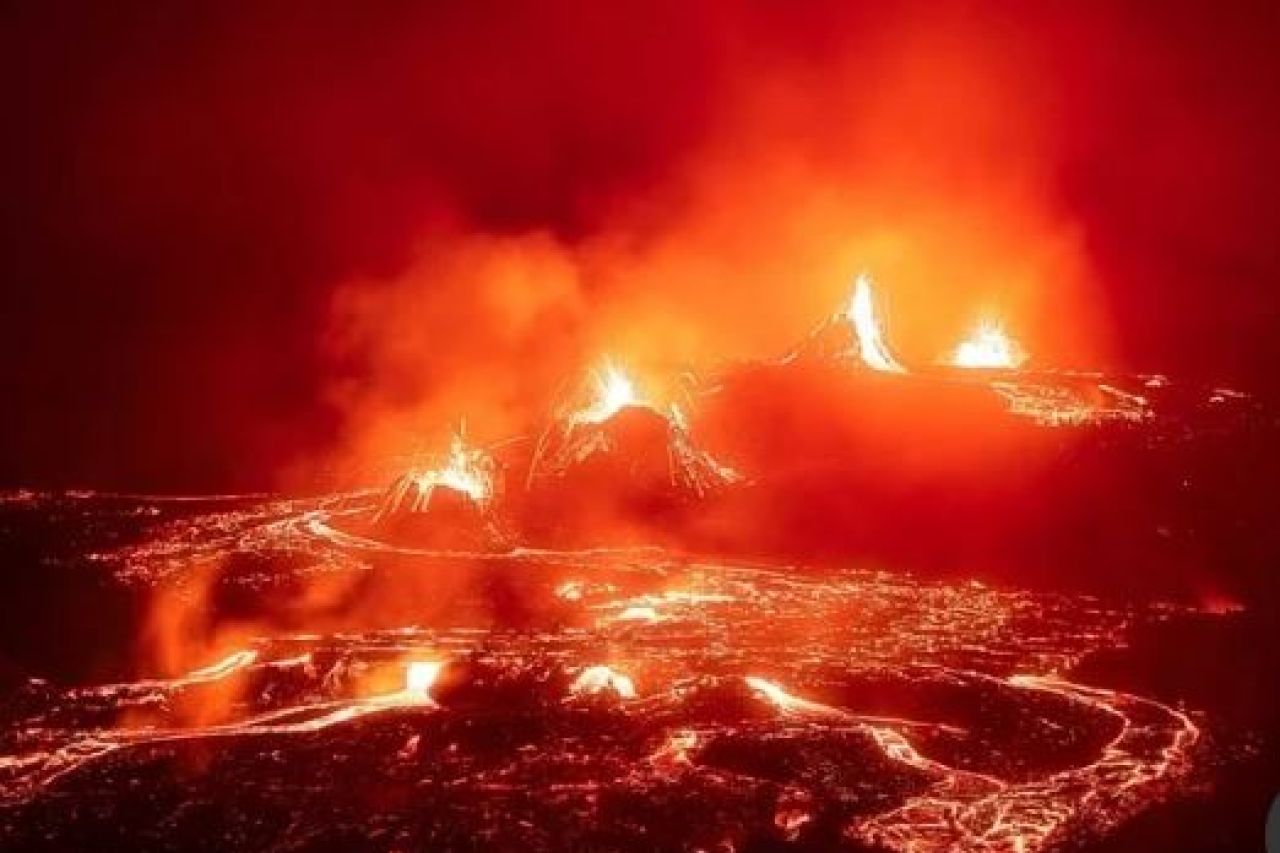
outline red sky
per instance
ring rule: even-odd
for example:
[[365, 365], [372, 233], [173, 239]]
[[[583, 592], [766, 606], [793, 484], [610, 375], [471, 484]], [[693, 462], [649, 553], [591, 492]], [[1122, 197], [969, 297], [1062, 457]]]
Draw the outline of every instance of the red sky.
[[877, 276], [903, 356], [931, 360], [984, 312], [997, 311], [1043, 362], [1145, 370], [1275, 392], [1280, 315], [1278, 20], [1275, 4], [983, 4], [537, 3], [365, 4], [35, 4], [6, 12], [0, 55], [4, 114], [0, 381], [8, 404], [0, 430], [0, 483], [158, 489], [254, 488], [311, 482], [328, 466], [366, 460], [462, 415], [485, 438], [529, 424], [559, 381], [608, 350], [655, 373], [721, 358], [777, 354], [841, 301], [859, 268]]

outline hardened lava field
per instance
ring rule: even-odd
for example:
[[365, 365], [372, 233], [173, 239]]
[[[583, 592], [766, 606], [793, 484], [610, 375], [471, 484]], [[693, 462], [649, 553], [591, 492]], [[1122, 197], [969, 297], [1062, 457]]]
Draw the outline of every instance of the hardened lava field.
[[[5, 505], [6, 525], [54, 518], [101, 544], [125, 534], [137, 543], [98, 550], [82, 539], [93, 558], [74, 569], [169, 597], [163, 643], [180, 644], [213, 611], [226, 627], [205, 666], [175, 677], [66, 688], [30, 681], [4, 705], [3, 828], [6, 848], [111, 849], [837, 849], [1029, 851], [1064, 848], [1096, 836], [1177, 790], [1191, 770], [1204, 738], [1194, 713], [1149, 697], [1081, 684], [1071, 672], [1089, 654], [1122, 644], [1130, 626], [1177, 618], [1172, 607], [1115, 607], [1082, 595], [1032, 594], [860, 569], [805, 570], [740, 561], [700, 561], [654, 548], [450, 554], [384, 544], [340, 529], [343, 521], [375, 510], [372, 494], [303, 502], [238, 499], [180, 502], [125, 498], [14, 496]], [[283, 586], [331, 601], [333, 621], [309, 615], [306, 629], [249, 608]], [[338, 604], [352, 596], [377, 605], [361, 616]], [[396, 608], [416, 588], [434, 592]]]

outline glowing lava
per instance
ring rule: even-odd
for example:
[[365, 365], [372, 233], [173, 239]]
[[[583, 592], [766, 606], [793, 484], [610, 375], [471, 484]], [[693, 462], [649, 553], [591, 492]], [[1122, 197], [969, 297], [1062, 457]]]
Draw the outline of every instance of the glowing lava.
[[466, 496], [477, 506], [486, 506], [494, 495], [496, 471], [494, 460], [485, 450], [468, 447], [460, 430], [452, 438], [448, 454], [438, 466], [426, 471], [413, 471], [401, 477], [390, 489], [378, 515], [383, 515], [404, 510], [411, 512], [424, 512], [429, 507], [434, 489], [442, 487]]
[[238, 671], [253, 665], [257, 660], [258, 655], [256, 651], [250, 650], [240, 650], [232, 653], [218, 662], [191, 672], [177, 681], [182, 684], [191, 685], [218, 681]]
[[980, 323], [971, 336], [957, 347], [951, 361], [955, 367], [986, 369], [1016, 369], [1028, 359], [1026, 353], [1017, 342], [1008, 336], [999, 322], [990, 320], [985, 320]]
[[[458, 815], [478, 831], [509, 832], [510, 849], [563, 849], [589, 833], [612, 830], [592, 804], [619, 791], [646, 808], [709, 789], [726, 791], [769, 831], [800, 843], [827, 809], [858, 805], [835, 831], [853, 845], [912, 853], [1044, 853], [1070, 845], [1079, 827], [1101, 835], [1170, 794], [1192, 768], [1200, 730], [1187, 713], [1142, 697], [1062, 680], [1093, 649], [1119, 644], [1139, 610], [1110, 610], [1093, 599], [998, 590], [975, 584], [922, 583], [884, 571], [794, 572], [766, 566], [685, 561], [663, 551], [605, 549], [586, 552], [528, 551], [499, 560], [515, 576], [550, 570], [562, 583], [544, 592], [558, 603], [545, 622], [522, 631], [490, 630], [488, 610], [449, 613], [459, 624], [255, 637], [252, 646], [180, 678], [31, 691], [31, 710], [10, 710], [12, 738], [0, 754], [0, 802], [32, 838], [66, 840], [92, 817], [78, 803], [103, 801], [134, 789], [182, 810], [187, 791], [305, 798], [334, 792], [281, 847], [347, 837], [350, 817], [341, 806], [359, 773], [392, 773], [419, 792], [442, 791], [447, 800], [415, 801], [384, 818], [411, 832], [425, 814]], [[236, 517], [228, 556], [297, 549], [305, 572], [321, 552], [362, 574], [374, 546], [307, 533], [316, 518], [350, 509], [319, 509], [300, 501], [282, 525], [275, 502]], [[581, 665], [567, 672], [570, 696], [625, 700], [625, 713], [588, 713], [558, 699], [562, 660], [600, 661], [606, 648], [645, 675], [646, 696], [639, 698], [631, 678], [608, 665]], [[552, 827], [493, 809], [493, 791], [516, 791], [557, 805]], [[224, 537], [228, 517], [216, 513], [163, 530], [163, 561], [211, 530]], [[238, 697], [225, 721], [186, 721], [176, 708], [219, 693], [219, 681]], [[432, 696], [455, 654], [475, 655], [483, 664], [451, 674], [469, 699], [443, 710]], [[503, 742], [526, 742], [532, 720], [539, 740], [528, 748], [495, 751], [451, 734], [434, 750], [427, 731], [490, 731]], [[168, 772], [169, 756], [200, 755], [233, 743], [235, 761], [213, 762], [199, 774]], [[803, 770], [784, 786], [752, 774], [755, 752]], [[568, 602], [612, 615], [585, 632], [562, 630]], [[738, 818], [707, 810], [716, 832], [747, 832]], [[103, 708], [126, 720], [143, 711], [147, 725], [103, 726]], [[390, 649], [403, 649], [391, 686], [381, 678]], [[402, 577], [406, 550], [384, 545], [396, 577]], [[664, 833], [696, 832], [658, 810]], [[283, 782], [275, 771], [283, 755], [286, 764], [309, 761]], [[1031, 737], [988, 721], [1032, 724]]]
[[745, 676], [744, 680], [747, 686], [759, 696], [784, 714], [826, 716], [842, 716], [839, 710], [822, 704], [803, 699], [790, 693], [773, 681], [757, 676]]
[[412, 661], [406, 667], [404, 692], [408, 694], [421, 694], [428, 697], [431, 689], [443, 667], [442, 662], [430, 661]]
[[629, 677], [605, 665], [589, 666], [581, 672], [570, 687], [570, 691], [576, 695], [596, 695], [611, 691], [623, 699], [631, 699], [637, 695], [633, 680]]
[[641, 399], [631, 378], [621, 368], [607, 360], [603, 367], [593, 373], [595, 397], [589, 406], [577, 414], [575, 420], [586, 423], [598, 423], [603, 422], [625, 407], [641, 404]]
[[451, 443], [450, 451], [445, 466], [418, 476], [419, 488], [428, 496], [435, 486], [445, 486], [468, 495], [475, 503], [485, 503], [493, 494], [493, 479], [487, 454], [480, 450], [468, 448], [460, 434], [455, 434]]
[[875, 313], [870, 277], [864, 273], [858, 276], [852, 300], [846, 316], [853, 325], [858, 345], [859, 356], [866, 366], [882, 372], [905, 373], [906, 369], [896, 360], [885, 342], [882, 327]]
[[628, 606], [621, 611], [615, 618], [619, 621], [632, 621], [654, 623], [661, 621], [662, 618], [656, 609], [650, 606]]

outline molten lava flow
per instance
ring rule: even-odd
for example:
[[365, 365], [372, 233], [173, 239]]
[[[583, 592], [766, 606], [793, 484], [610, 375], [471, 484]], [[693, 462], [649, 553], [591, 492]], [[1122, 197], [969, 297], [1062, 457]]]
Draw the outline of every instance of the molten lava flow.
[[589, 666], [581, 672], [570, 687], [570, 691], [576, 695], [596, 695], [611, 691], [620, 698], [627, 699], [633, 698], [637, 695], [633, 680], [629, 677], [605, 665]]
[[575, 420], [586, 423], [599, 423], [605, 421], [621, 409], [642, 402], [633, 381], [621, 368], [607, 360], [603, 367], [593, 373], [595, 397], [591, 404], [577, 414]]
[[437, 679], [443, 667], [442, 662], [432, 661], [413, 661], [406, 666], [404, 693], [409, 694], [421, 694], [429, 697], [431, 688]]
[[241, 650], [233, 653], [213, 664], [193, 671], [177, 681], [177, 683], [192, 685], [217, 681], [252, 665], [257, 659], [257, 652], [253, 650]]
[[783, 714], [808, 715], [825, 717], [836, 716], [843, 716], [838, 709], [795, 696], [774, 682], [758, 676], [745, 676], [744, 681], [749, 688]]
[[905, 368], [895, 359], [884, 340], [882, 328], [876, 316], [869, 276], [864, 273], [858, 276], [851, 304], [847, 312], [847, 317], [853, 325], [858, 345], [859, 355], [864, 364], [873, 369], [884, 372], [905, 373]]
[[998, 321], [983, 320], [968, 339], [959, 344], [951, 360], [954, 366], [965, 368], [994, 369], [1016, 369], [1027, 360], [1027, 355], [1020, 345], [1008, 336]]
[[[408, 834], [426, 816], [445, 814], [471, 831], [498, 831], [531, 849], [558, 849], [613, 826], [595, 803], [618, 795], [688, 836], [667, 805], [708, 789], [732, 794], [725, 817], [708, 811], [705, 827], [720, 832], [768, 832], [802, 845], [837, 831], [853, 846], [918, 853], [1048, 851], [1083, 828], [1102, 834], [1168, 794], [1192, 768], [1201, 731], [1185, 712], [1140, 697], [1062, 680], [1088, 653], [1121, 642], [1134, 619], [1168, 618], [1165, 607], [1112, 609], [1092, 598], [998, 590], [979, 584], [922, 583], [892, 573], [866, 570], [792, 571], [770, 566], [696, 562], [649, 548], [561, 552], [541, 550], [476, 562], [477, 580], [491, 576], [498, 564], [535, 579], [521, 588], [556, 602], [526, 630], [491, 629], [492, 611], [451, 608], [445, 624], [257, 637], [243, 650], [180, 678], [30, 691], [10, 718], [10, 738], [0, 746], [0, 804], [36, 837], [55, 847], [79, 830], [79, 803], [107, 802], [121, 790], [182, 807], [186, 791], [262, 795], [287, 804], [335, 789], [280, 846], [341, 841], [359, 816], [339, 807], [350, 773], [389, 773], [416, 793], [392, 819]], [[353, 510], [334, 500], [322, 508], [297, 500], [282, 523], [275, 501], [232, 519], [222, 513], [164, 528], [152, 549], [170, 561], [177, 546], [213, 538], [222, 556], [298, 554], [296, 573], [310, 572], [318, 554], [361, 576], [376, 553], [398, 583], [406, 566], [434, 568], [437, 558], [409, 564], [407, 548], [331, 538], [316, 521]], [[625, 649], [625, 661], [645, 678], [646, 697], [633, 699], [635, 683], [610, 666], [580, 666], [569, 674], [570, 702], [546, 702], [548, 685], [560, 685], [563, 661], [600, 662], [605, 649]], [[189, 722], [177, 710], [183, 703], [204, 702], [222, 678], [238, 681], [234, 701], [218, 719]], [[556, 806], [548, 825], [494, 808], [493, 792], [514, 791]], [[235, 759], [198, 765], [210, 781], [192, 777], [185, 761], [157, 769], [156, 755], [200, 757], [227, 747]], [[806, 769], [785, 785], [752, 774], [754, 748], [763, 760]], [[115, 809], [104, 819], [146, 820], [123, 831], [146, 832], [157, 816]], [[563, 630], [579, 610], [610, 615], [588, 630]], [[434, 719], [447, 677], [466, 696]], [[490, 744], [523, 743], [531, 722], [539, 728], [538, 748], [493, 750]], [[616, 713], [584, 713], [578, 698], [621, 704]], [[450, 661], [473, 653], [483, 663], [454, 670]], [[755, 828], [744, 829], [736, 802], [748, 806]], [[104, 728], [104, 708], [129, 724]], [[282, 754], [295, 770], [283, 779], [276, 768]], [[385, 713], [385, 724], [357, 724]], [[485, 738], [453, 736], [470, 728]], [[146, 711], [138, 726], [125, 715]], [[435, 749], [429, 731], [445, 732]]]

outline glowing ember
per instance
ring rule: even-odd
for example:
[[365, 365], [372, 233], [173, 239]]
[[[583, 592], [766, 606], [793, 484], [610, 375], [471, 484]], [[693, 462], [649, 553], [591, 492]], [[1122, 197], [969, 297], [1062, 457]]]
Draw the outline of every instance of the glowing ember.
[[786, 707], [794, 702], [795, 698], [775, 683], [761, 677], [753, 676], [743, 678], [749, 687], [772, 703], [780, 707]]
[[404, 693], [429, 695], [431, 689], [443, 667], [442, 662], [430, 661], [415, 661], [409, 663], [406, 668]]
[[556, 596], [567, 601], [578, 601], [582, 599], [584, 592], [584, 584], [579, 581], [566, 581], [556, 588]]
[[881, 325], [875, 314], [870, 277], [864, 273], [858, 276], [851, 304], [847, 313], [847, 317], [853, 325], [857, 340], [860, 359], [870, 368], [883, 372], [906, 373], [905, 369], [894, 357], [885, 342]]
[[1009, 337], [997, 321], [983, 320], [970, 337], [958, 346], [951, 360], [954, 366], [965, 368], [994, 369], [1016, 369], [1028, 359], [1026, 353], [1018, 343]]
[[1044, 426], [1057, 427], [1116, 421], [1142, 422], [1154, 417], [1154, 412], [1146, 398], [1084, 376], [1074, 378], [1064, 374], [1060, 382], [992, 381], [990, 387], [1007, 401], [1010, 413], [1027, 417]]
[[616, 693], [618, 697], [625, 699], [633, 698], [637, 695], [634, 684], [631, 678], [605, 665], [595, 665], [583, 670], [570, 687], [571, 692], [577, 695], [595, 695], [610, 691]]
[[793, 789], [784, 793], [779, 799], [779, 806], [775, 812], [774, 825], [788, 840], [795, 841], [805, 826], [813, 821], [813, 815], [811, 808], [810, 797], [806, 791]]
[[587, 408], [578, 413], [575, 420], [587, 423], [599, 423], [609, 418], [621, 409], [628, 406], [637, 405], [642, 402], [631, 378], [619, 366], [607, 361], [602, 368], [593, 373], [595, 398]]

